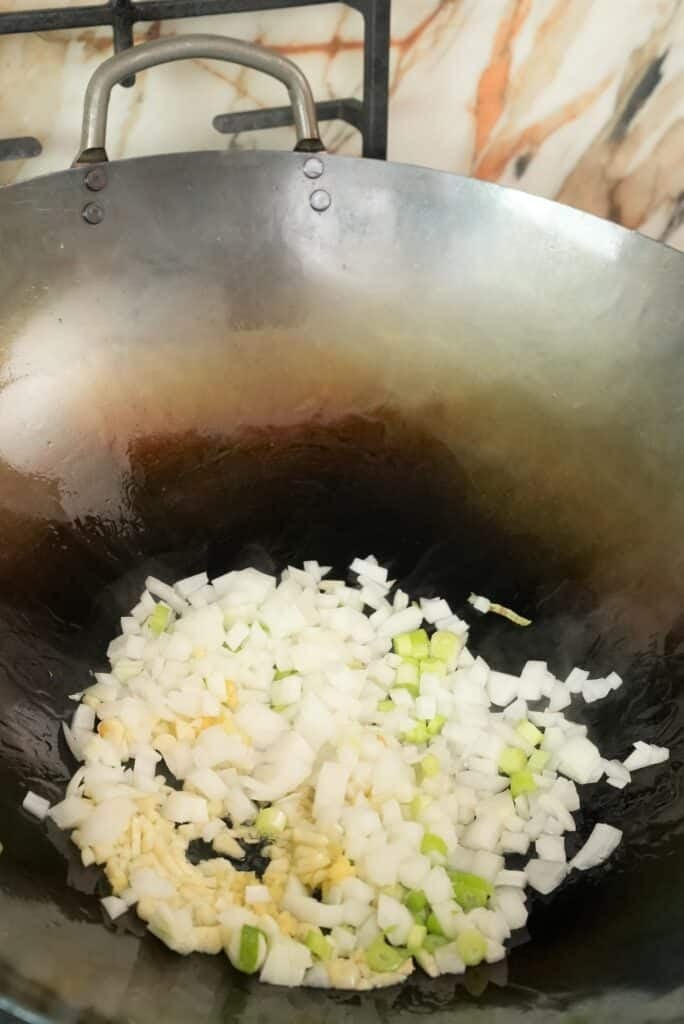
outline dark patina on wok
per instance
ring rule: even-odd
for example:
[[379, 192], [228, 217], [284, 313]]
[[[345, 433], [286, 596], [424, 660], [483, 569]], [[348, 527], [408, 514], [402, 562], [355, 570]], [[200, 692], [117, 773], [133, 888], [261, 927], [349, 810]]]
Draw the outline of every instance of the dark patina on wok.
[[[279, 73], [294, 98], [300, 153], [181, 154], [105, 164], [103, 111], [112, 82], [132, 71], [122, 57], [91, 88], [78, 167], [0, 192], [0, 279], [0, 701], [0, 1007], [22, 1020], [223, 1021], [403, 1021], [431, 1011], [431, 1020], [634, 1021], [683, 1020], [684, 855], [682, 777], [684, 650], [684, 257], [637, 235], [543, 200], [428, 170], [318, 155], [317, 132], [302, 77], [228, 41], [188, 36], [174, 56], [223, 56]], [[402, 988], [362, 995], [272, 989], [231, 973], [223, 958], [178, 958], [145, 933], [104, 928], [95, 890], [98, 873], [77, 871], [67, 845], [18, 809], [27, 787], [57, 800], [73, 767], [58, 729], [71, 693], [82, 688], [149, 571], [169, 579], [206, 568], [212, 574], [253, 563], [270, 571], [314, 557], [342, 571], [352, 556], [373, 550], [412, 593], [438, 592], [460, 607], [471, 590], [491, 595], [534, 619], [529, 631], [486, 620], [473, 629], [474, 644], [495, 667], [518, 672], [527, 657], [544, 657], [559, 676], [575, 665], [624, 674], [626, 686], [598, 706], [577, 710], [608, 757], [625, 755], [636, 737], [670, 746], [671, 762], [639, 774], [624, 792], [598, 786], [586, 801], [585, 824], [602, 819], [625, 829], [623, 844], [611, 866], [571, 878], [550, 902], [537, 901], [530, 920], [531, 942], [513, 951], [507, 967], [471, 972], [464, 980], [413, 978]], [[135, 70], [174, 57], [140, 46]]]

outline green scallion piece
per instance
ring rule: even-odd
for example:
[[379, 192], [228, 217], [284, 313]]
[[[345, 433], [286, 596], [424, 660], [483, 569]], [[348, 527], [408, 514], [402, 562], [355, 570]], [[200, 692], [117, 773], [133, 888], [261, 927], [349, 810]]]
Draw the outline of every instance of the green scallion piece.
[[485, 958], [487, 950], [487, 942], [483, 935], [479, 932], [473, 929], [462, 931], [456, 938], [456, 945], [458, 953], [466, 966], [475, 966], [480, 963]]
[[477, 908], [486, 906], [493, 892], [493, 886], [484, 878], [472, 873], [454, 870], [449, 872], [455, 899], [463, 911], [467, 912]]
[[157, 603], [153, 611], [148, 619], [148, 624], [151, 631], [156, 634], [159, 635], [166, 630], [170, 622], [171, 616], [171, 609], [166, 605], [162, 603]]
[[243, 925], [241, 930], [237, 966], [240, 971], [247, 974], [253, 974], [259, 969], [260, 961], [261, 942], [266, 940], [263, 933], [260, 929], [250, 925]]
[[515, 747], [506, 747], [501, 753], [498, 764], [499, 771], [508, 775], [512, 775], [524, 769], [527, 762], [527, 758], [523, 750]]
[[371, 970], [381, 973], [397, 971], [409, 956], [408, 950], [400, 947], [393, 947], [386, 942], [380, 934], [371, 944], [365, 952], [366, 961]]
[[514, 799], [523, 794], [533, 792], [538, 788], [532, 774], [529, 770], [523, 770], [515, 773], [510, 777], [510, 784], [511, 794]]
[[312, 929], [307, 934], [305, 942], [311, 953], [321, 961], [325, 961], [330, 960], [333, 956], [333, 948], [330, 942], [325, 938], [321, 932]]
[[444, 662], [446, 666], [451, 668], [455, 667], [459, 657], [462, 645], [462, 640], [458, 635], [450, 631], [442, 630], [438, 630], [432, 636], [430, 642], [430, 650], [432, 657], [436, 658]]
[[441, 856], [446, 857], [448, 850], [445, 840], [440, 836], [430, 832], [426, 832], [423, 837], [420, 848], [422, 855], [428, 855], [435, 852]]

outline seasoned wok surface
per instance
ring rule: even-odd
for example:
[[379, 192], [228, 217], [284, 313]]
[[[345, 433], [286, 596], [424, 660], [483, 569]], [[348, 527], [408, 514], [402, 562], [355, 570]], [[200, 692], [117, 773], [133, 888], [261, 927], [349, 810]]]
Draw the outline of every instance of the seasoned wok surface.
[[[678, 939], [684, 931], [682, 757], [684, 630], [681, 530], [684, 506], [681, 257], [612, 227], [523, 196], [437, 174], [326, 158], [333, 202], [328, 220], [310, 211], [297, 157], [246, 154], [234, 162], [214, 155], [112, 165], [106, 219], [93, 230], [79, 218], [83, 187], [77, 172], [0, 194], [2, 245], [7, 257], [0, 283], [0, 828], [0, 990], [25, 1005], [78, 1008], [84, 1020], [261, 1021], [286, 1012], [301, 1021], [402, 1020], [431, 1008], [436, 1021], [478, 1019], [485, 1008], [507, 1019], [673, 1019], [684, 1004]], [[624, 756], [635, 738], [666, 744], [673, 753], [667, 766], [638, 773], [624, 792], [598, 787], [587, 799], [587, 822], [606, 820], [625, 829], [623, 847], [611, 867], [570, 880], [550, 903], [535, 903], [528, 942], [511, 954], [507, 982], [500, 966], [455, 979], [412, 979], [404, 988], [365, 996], [266, 990], [208, 957], [177, 958], [149, 937], [105, 928], [96, 895], [98, 874], [75, 866], [66, 839], [40, 827], [18, 809], [26, 787], [56, 799], [72, 769], [57, 726], [91, 669], [102, 663], [105, 644], [149, 573], [171, 579], [202, 569], [215, 573], [249, 564], [272, 571], [311, 556], [342, 570], [351, 556], [372, 550], [412, 593], [440, 592], [460, 609], [471, 590], [494, 597], [535, 620], [527, 631], [486, 618], [473, 629], [473, 644], [496, 668], [519, 670], [527, 657], [544, 657], [558, 675], [577, 663], [600, 673], [615, 667], [627, 681], [609, 700], [580, 711], [607, 756]]]

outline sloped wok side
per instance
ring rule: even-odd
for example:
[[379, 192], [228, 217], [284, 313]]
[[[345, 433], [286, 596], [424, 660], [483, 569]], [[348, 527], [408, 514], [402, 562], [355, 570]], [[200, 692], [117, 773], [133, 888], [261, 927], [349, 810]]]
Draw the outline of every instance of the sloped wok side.
[[[80, 210], [92, 197], [77, 170], [0, 192], [0, 819], [0, 990], [18, 1005], [82, 1008], [85, 1019], [258, 1021], [286, 1012], [306, 1020], [402, 1020], [431, 1006], [436, 1021], [474, 1014], [473, 993], [511, 1019], [567, 1020], [566, 1012], [664, 1015], [682, 1004], [679, 941], [684, 929], [682, 758], [684, 443], [684, 259], [672, 251], [594, 219], [521, 194], [418, 169], [325, 157], [323, 178], [309, 181], [300, 155], [202, 155], [114, 163], [102, 193], [103, 223], [86, 225]], [[70, 708], [67, 694], [80, 690], [149, 571], [170, 578], [205, 568], [214, 573], [249, 563], [274, 570], [311, 556], [342, 570], [351, 557], [371, 551], [391, 564], [393, 574], [416, 593], [440, 592], [461, 608], [471, 590], [491, 595], [535, 619], [529, 631], [490, 621], [475, 622], [472, 641], [496, 667], [518, 671], [527, 656], [545, 658], [559, 675], [574, 665], [624, 672], [627, 685], [601, 705], [577, 710], [609, 756], [625, 756], [634, 737], [671, 745], [672, 762], [640, 776], [623, 792], [597, 786], [587, 801], [585, 825], [604, 819], [625, 828], [624, 846], [610, 869], [571, 879], [551, 903], [536, 905], [529, 927], [534, 941], [511, 954], [507, 988], [501, 969], [460, 982], [414, 979], [403, 990], [365, 996], [272, 990], [238, 977], [219, 958], [176, 958], [151, 937], [105, 928], [97, 899], [98, 872], [79, 870], [65, 839], [37, 824], [18, 809], [27, 786], [55, 800], [73, 768], [57, 724]], [[308, 200], [315, 187], [329, 191], [331, 206], [317, 214]]]

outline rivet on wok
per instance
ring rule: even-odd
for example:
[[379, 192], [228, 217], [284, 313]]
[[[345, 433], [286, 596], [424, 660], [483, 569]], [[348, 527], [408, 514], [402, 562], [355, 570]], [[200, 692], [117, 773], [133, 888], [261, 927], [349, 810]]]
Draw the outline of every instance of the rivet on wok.
[[322, 160], [317, 157], [309, 157], [305, 162], [303, 167], [304, 173], [308, 178], [314, 179], [319, 177], [323, 174], [324, 168]]
[[85, 205], [82, 210], [82, 217], [88, 224], [95, 225], [101, 223], [104, 218], [104, 208], [98, 203], [91, 202]]
[[87, 188], [92, 191], [99, 191], [106, 187], [107, 183], [107, 177], [105, 168], [101, 166], [96, 166], [88, 170], [85, 175], [84, 182]]
[[313, 192], [310, 197], [310, 204], [313, 210], [317, 212], [323, 212], [329, 208], [331, 204], [331, 197], [329, 193], [321, 188]]

